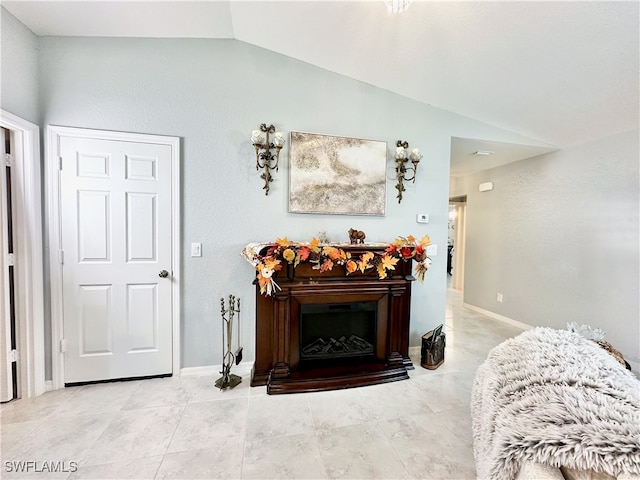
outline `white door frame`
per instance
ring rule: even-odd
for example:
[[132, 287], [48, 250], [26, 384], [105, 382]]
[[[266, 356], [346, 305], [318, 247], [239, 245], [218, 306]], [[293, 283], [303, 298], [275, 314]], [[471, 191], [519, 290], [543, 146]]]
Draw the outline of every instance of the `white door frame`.
[[464, 270], [466, 250], [466, 202], [449, 202], [456, 206], [456, 230], [454, 244], [454, 254], [453, 283], [453, 288], [462, 291], [464, 288]]
[[45, 389], [44, 306], [43, 267], [43, 252], [41, 186], [39, 127], [0, 108], [0, 125], [14, 132], [12, 178], [12, 184], [14, 188], [14, 211], [15, 269], [16, 307], [18, 335], [18, 386], [20, 398], [27, 398], [43, 394]]
[[59, 256], [61, 245], [59, 171], [60, 159], [59, 154], [60, 138], [67, 137], [160, 144], [171, 146], [171, 169], [172, 237], [171, 260], [172, 280], [172, 351], [172, 374], [178, 376], [180, 368], [180, 294], [181, 255], [180, 232], [180, 139], [175, 137], [97, 130], [49, 125], [47, 129], [47, 186], [49, 233], [49, 256], [51, 283], [51, 318], [52, 356], [52, 389], [64, 388], [64, 355], [61, 351], [60, 345], [64, 330], [62, 278], [63, 271]]

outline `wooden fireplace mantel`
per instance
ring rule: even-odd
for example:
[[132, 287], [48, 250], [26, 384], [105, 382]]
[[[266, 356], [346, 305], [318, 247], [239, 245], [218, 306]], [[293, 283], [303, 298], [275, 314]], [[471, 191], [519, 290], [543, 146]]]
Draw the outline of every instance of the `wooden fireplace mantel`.
[[[252, 373], [251, 386], [266, 385], [269, 394], [320, 391], [390, 382], [409, 378], [407, 372], [413, 365], [408, 355], [411, 284], [413, 280], [411, 261], [400, 261], [386, 279], [379, 279], [374, 268], [364, 273], [356, 272], [347, 276], [343, 266], [337, 265], [330, 271], [322, 272], [313, 269], [310, 263], [301, 263], [296, 267], [290, 264], [285, 265], [283, 269], [275, 273], [274, 278], [280, 288], [271, 296], [262, 295], [256, 280], [256, 357]], [[337, 365], [333, 361], [330, 365], [307, 367], [300, 359], [300, 306], [306, 304], [335, 304], [349, 302], [374, 302], [377, 307], [377, 343], [372, 358], [364, 363]], [[385, 248], [378, 246], [373, 247], [365, 245], [342, 247], [355, 257], [367, 251], [382, 253]]]

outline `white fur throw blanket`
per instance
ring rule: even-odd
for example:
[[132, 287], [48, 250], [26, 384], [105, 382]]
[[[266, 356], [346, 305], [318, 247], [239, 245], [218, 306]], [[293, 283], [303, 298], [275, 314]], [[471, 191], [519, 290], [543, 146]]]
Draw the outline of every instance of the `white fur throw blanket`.
[[640, 474], [640, 381], [597, 344], [572, 332], [539, 327], [525, 332], [504, 342], [491, 350], [486, 360], [478, 369], [473, 388], [471, 410], [473, 425], [474, 451], [478, 479], [514, 479], [525, 460], [552, 466], [596, 470], [616, 477], [623, 473]]

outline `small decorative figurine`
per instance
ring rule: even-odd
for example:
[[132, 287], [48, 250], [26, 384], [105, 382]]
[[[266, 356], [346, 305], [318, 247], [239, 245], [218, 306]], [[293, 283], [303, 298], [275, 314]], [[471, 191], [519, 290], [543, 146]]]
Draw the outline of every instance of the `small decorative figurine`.
[[320, 232], [318, 232], [317, 237], [320, 243], [323, 244], [329, 244], [330, 242], [329, 238], [326, 232], [324, 231]]
[[362, 231], [356, 230], [352, 228], [350, 228], [348, 232], [349, 233], [350, 243], [353, 244], [359, 244], [357, 243], [363, 244], [366, 237], [365, 233]]

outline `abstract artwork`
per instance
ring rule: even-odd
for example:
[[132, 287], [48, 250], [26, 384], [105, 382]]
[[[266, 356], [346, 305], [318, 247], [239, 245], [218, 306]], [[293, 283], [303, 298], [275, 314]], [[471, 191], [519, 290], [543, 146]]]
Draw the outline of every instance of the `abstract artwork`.
[[384, 216], [386, 203], [386, 173], [387, 142], [300, 132], [291, 132], [290, 153], [290, 184], [289, 211], [293, 213], [304, 213]]

